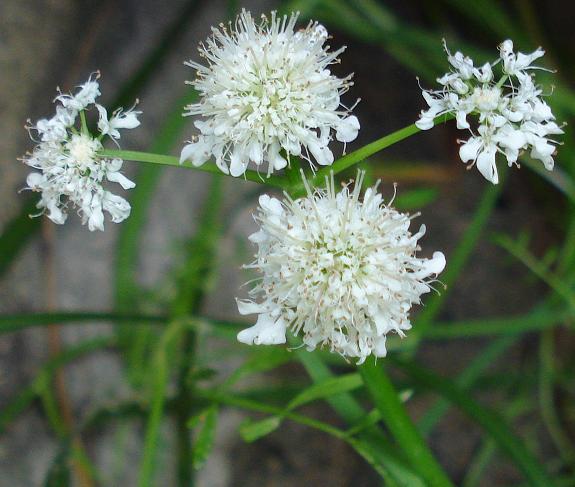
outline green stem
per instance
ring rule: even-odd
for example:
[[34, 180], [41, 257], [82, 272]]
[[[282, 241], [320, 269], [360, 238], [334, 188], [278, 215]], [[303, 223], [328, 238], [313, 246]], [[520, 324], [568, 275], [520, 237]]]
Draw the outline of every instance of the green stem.
[[143, 324], [159, 324], [167, 322], [167, 317], [159, 315], [147, 315], [118, 313], [96, 312], [62, 312], [40, 313], [26, 313], [10, 315], [0, 315], [0, 334], [18, 331], [33, 326], [47, 326], [54, 323], [65, 324], [74, 324], [88, 322], [129, 322]]
[[[469, 389], [485, 371], [494, 362], [517, 341], [517, 337], [503, 337], [494, 341], [475, 357], [471, 363], [454, 380], [455, 384], [464, 389]], [[444, 398], [439, 398], [433, 405], [428, 408], [425, 414], [418, 422], [419, 430], [425, 437], [429, 436], [435, 426], [452, 405]]]
[[556, 292], [559, 296], [565, 300], [572, 310], [575, 310], [575, 297], [569, 285], [554, 273], [550, 272], [547, 266], [539, 260], [521, 244], [515, 241], [506, 235], [502, 235], [495, 238], [496, 243], [507, 251], [521, 262], [534, 274], [538, 277]]
[[410, 461], [412, 466], [431, 487], [444, 487], [453, 485], [441, 467], [437, 462], [406, 411], [391, 381], [382, 367], [377, 365], [374, 359], [369, 358], [359, 369], [365, 384], [371, 396], [380, 412], [385, 423]]
[[82, 134], [87, 135], [89, 135], [89, 132], [87, 124], [86, 116], [84, 110], [81, 110], [80, 112], [81, 126]]
[[161, 425], [166, 399], [166, 395], [169, 377], [169, 352], [173, 343], [180, 335], [184, 327], [184, 322], [179, 320], [171, 323], [162, 336], [158, 347], [153, 358], [154, 365], [153, 372], [154, 375], [152, 385], [150, 411], [147, 421], [144, 445], [143, 457], [137, 485], [140, 487], [150, 487], [154, 485], [154, 476], [156, 464], [156, 458], [159, 447]]
[[542, 417], [551, 438], [560, 456], [568, 467], [575, 465], [575, 450], [568, 435], [564, 433], [564, 428], [555, 408], [554, 399], [554, 377], [555, 373], [554, 360], [555, 355], [554, 344], [554, 335], [553, 330], [546, 330], [541, 333], [539, 354], [541, 364], [539, 374], [539, 398], [541, 406]]
[[314, 419], [307, 416], [285, 410], [284, 408], [255, 401], [251, 399], [235, 395], [205, 392], [197, 392], [204, 399], [208, 399], [214, 402], [253, 411], [280, 416], [301, 424], [321, 431], [342, 440], [347, 440], [347, 433], [326, 423]]
[[376, 470], [390, 487], [399, 486], [385, 469], [380, 466], [369, 447], [360, 439], [352, 437], [345, 431], [304, 415], [288, 411], [282, 408], [252, 400], [247, 398], [224, 394], [212, 394], [208, 392], [200, 392], [202, 398], [218, 403], [241, 408], [249, 411], [253, 411], [281, 416], [295, 422], [323, 432], [346, 442]]
[[[195, 166], [189, 162], [180, 163], [178, 158], [174, 156], [135, 151], [109, 149], [105, 149], [98, 152], [102, 157], [117, 158], [132, 161], [187, 168], [214, 174], [225, 175], [216, 165], [208, 163], [201, 166]], [[255, 171], [247, 169], [243, 176], [243, 179], [261, 184], [265, 184], [274, 187], [283, 189], [287, 186], [287, 182], [285, 178], [280, 176], [272, 176], [266, 177]]]
[[176, 463], [177, 475], [177, 479], [179, 487], [191, 487], [194, 483], [194, 475], [192, 466], [193, 460], [193, 448], [191, 436], [191, 432], [187, 425], [192, 409], [192, 393], [193, 386], [188, 381], [190, 371], [193, 369], [194, 363], [196, 343], [196, 333], [194, 329], [186, 330], [182, 338], [183, 358], [179, 371], [175, 418], [176, 430], [177, 454]]
[[[313, 179], [314, 185], [323, 184], [325, 177], [329, 177], [332, 171], [337, 174], [363, 161], [370, 156], [416, 134], [421, 131], [414, 123], [374, 141], [350, 153], [335, 161], [331, 166], [325, 167], [318, 171]], [[454, 118], [453, 114], [447, 114], [435, 118], [434, 123], [435, 125], [446, 122]]]
[[[350, 153], [335, 161], [331, 166], [325, 167], [316, 173], [312, 180], [313, 185], [323, 184], [324, 179], [332, 173], [337, 174], [361, 162], [370, 156], [403, 140], [421, 131], [415, 124], [411, 124], [364, 146]], [[195, 166], [189, 162], [180, 163], [178, 158], [174, 156], [126, 150], [104, 149], [99, 152], [102, 157], [119, 158], [125, 160], [187, 168], [215, 174], [223, 174], [219, 168], [213, 164], [205, 164], [201, 166]], [[273, 176], [265, 177], [256, 171], [247, 170], [242, 177], [246, 180], [282, 189], [291, 186], [293, 194], [298, 195], [303, 192], [303, 184], [298, 175], [297, 180], [289, 174], [297, 172], [292, 169], [286, 176]], [[454, 118], [451, 113], [437, 117], [434, 121], [435, 124], [443, 123]], [[297, 165], [296, 160], [292, 159], [295, 169]]]
[[438, 340], [499, 335], [517, 335], [536, 330], [541, 330], [553, 327], [564, 322], [570, 327], [568, 320], [573, 317], [573, 310], [560, 308], [558, 309], [538, 309], [523, 315], [511, 316], [499, 318], [459, 321], [444, 323], [436, 323], [431, 327], [426, 328], [422, 335], [426, 340]]
[[454, 251], [449, 257], [447, 267], [440, 277], [441, 282], [446, 286], [444, 290], [428, 299], [425, 308], [421, 311], [417, 317], [417, 325], [418, 333], [424, 334], [427, 328], [440, 312], [452, 286], [453, 286], [467, 263], [488, 221], [503, 187], [503, 180], [497, 185], [490, 185], [486, 188], [474, 214], [473, 218]]

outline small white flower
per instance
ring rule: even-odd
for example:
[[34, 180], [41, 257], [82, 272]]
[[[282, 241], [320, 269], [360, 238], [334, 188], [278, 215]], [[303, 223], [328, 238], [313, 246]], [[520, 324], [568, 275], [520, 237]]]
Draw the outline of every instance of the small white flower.
[[98, 71], [94, 75], [91, 75], [87, 82], [79, 86], [79, 90], [74, 94], [61, 94], [55, 98], [60, 102], [63, 108], [68, 110], [75, 115], [86, 108], [90, 105], [94, 104], [97, 97], [100, 96], [99, 84], [97, 80], [100, 75]]
[[259, 210], [255, 217], [261, 229], [248, 238], [258, 246], [255, 262], [247, 266], [261, 274], [261, 281], [250, 292], [250, 300], [237, 300], [240, 314], [258, 314], [256, 324], [238, 334], [238, 341], [248, 344], [278, 344], [286, 342], [286, 329], [300, 335], [309, 350], [324, 346], [346, 357], [355, 357], [362, 363], [368, 355], [386, 356], [386, 335], [394, 331], [401, 336], [411, 327], [409, 316], [411, 305], [420, 303], [420, 295], [431, 291], [430, 283], [445, 267], [445, 256], [436, 251], [431, 259], [417, 258], [418, 240], [426, 233], [423, 224], [414, 235], [409, 230], [412, 217], [397, 211], [384, 203], [376, 185], [366, 190], [362, 202], [360, 196], [363, 173], [359, 173], [354, 189], [350, 190], [347, 185], [336, 194], [333, 178], [326, 180], [326, 189], [316, 189], [313, 193], [306, 182], [307, 196], [294, 201], [287, 196], [283, 201], [264, 195], [259, 198]]
[[506, 40], [499, 45], [500, 57], [503, 63], [503, 71], [510, 75], [516, 75], [527, 69], [537, 69], [537, 67], [532, 67], [531, 63], [545, 54], [545, 51], [540, 48], [529, 54], [524, 54], [519, 51], [516, 55], [513, 50], [513, 44], [512, 40]]
[[341, 79], [332, 74], [329, 69], [344, 48], [329, 53], [329, 46], [323, 46], [328, 38], [327, 30], [318, 23], [310, 22], [305, 29], [296, 31], [297, 14], [279, 17], [273, 11], [269, 20], [264, 15], [260, 24], [256, 24], [249, 12], [243, 10], [233, 26], [214, 28], [213, 34], [200, 49], [200, 56], [206, 60], [207, 66], [191, 61], [186, 64], [196, 70], [198, 76], [190, 83], [199, 92], [200, 102], [186, 106], [186, 115], [198, 115], [203, 118], [195, 121], [199, 134], [181, 151], [181, 162], [188, 160], [198, 167], [212, 157], [223, 172], [238, 176], [244, 173], [251, 160], [258, 168], [267, 162], [267, 174], [285, 167], [289, 162], [290, 155], [302, 157], [312, 164], [312, 159], [320, 165], [330, 165], [335, 158], [328, 146], [333, 137], [344, 144], [355, 139], [359, 129], [359, 122], [339, 100], [351, 85], [351, 76]]
[[97, 104], [96, 107], [98, 109], [99, 115], [98, 128], [101, 134], [108, 135], [114, 139], [119, 140], [120, 138], [120, 134], [119, 129], [132, 129], [137, 127], [141, 124], [137, 117], [143, 112], [139, 111], [135, 111], [133, 108], [124, 112], [121, 108], [115, 111], [110, 119], [108, 118], [107, 111], [103, 106]]
[[[104, 211], [109, 213], [113, 222], [121, 222], [130, 215], [130, 205], [126, 200], [104, 189], [103, 184], [105, 180], [118, 183], [124, 189], [131, 189], [136, 185], [120, 172], [123, 163], [122, 159], [110, 159], [100, 156], [99, 151], [103, 148], [101, 140], [106, 134], [118, 140], [120, 136], [118, 129], [138, 127], [137, 115], [141, 112], [128, 111], [124, 113], [119, 109], [109, 121], [106, 110], [94, 101], [100, 93], [96, 75], [95, 79], [90, 78], [75, 94], [61, 94], [54, 99], [61, 104], [56, 107], [55, 117], [39, 121], [29, 129], [40, 140], [32, 152], [22, 159], [24, 163], [40, 171], [31, 173], [27, 177], [27, 188], [41, 193], [41, 198], [37, 205], [51, 220], [58, 224], [62, 224], [66, 221], [70, 206], [76, 207], [84, 225], [86, 223], [91, 231], [104, 229]], [[75, 127], [78, 116], [93, 106], [97, 108], [100, 116], [98, 126], [101, 134], [95, 138], [83, 127]]]
[[[516, 164], [521, 151], [530, 149], [531, 158], [540, 160], [548, 170], [552, 170], [554, 165], [553, 156], [557, 142], [548, 136], [563, 134], [550, 108], [541, 97], [543, 91], [534, 84], [532, 76], [525, 71], [532, 69], [541, 69], [531, 64], [545, 52], [539, 49], [530, 54], [513, 53], [513, 42], [507, 39], [499, 46], [500, 58], [491, 64], [487, 63], [480, 68], [475, 68], [473, 60], [458, 52], [453, 56], [444, 44], [449, 62], [454, 69], [437, 80], [442, 89], [434, 91], [423, 90], [422, 94], [429, 108], [422, 112], [416, 126], [422, 130], [433, 128], [435, 117], [449, 113], [455, 115], [457, 128], [471, 131], [471, 137], [463, 143], [459, 151], [462, 161], [475, 164], [482, 175], [496, 185], [499, 180], [496, 162], [497, 152], [505, 155], [509, 166]], [[492, 67], [502, 64], [502, 77], [495, 81]]]

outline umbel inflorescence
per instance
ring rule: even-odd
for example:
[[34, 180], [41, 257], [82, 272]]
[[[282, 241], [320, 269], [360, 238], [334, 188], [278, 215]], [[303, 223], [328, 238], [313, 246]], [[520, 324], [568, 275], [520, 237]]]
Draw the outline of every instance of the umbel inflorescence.
[[[76, 208], [82, 219], [83, 225], [87, 223], [90, 230], [104, 230], [104, 211], [109, 213], [113, 222], [121, 222], [130, 215], [130, 205], [125, 199], [104, 189], [104, 181], [115, 182], [125, 189], [133, 188], [135, 184], [120, 173], [123, 162], [120, 158], [109, 159], [100, 155], [99, 151], [103, 148], [102, 139], [107, 136], [115, 140], [120, 138], [119, 129], [129, 129], [137, 127], [140, 123], [137, 118], [140, 112], [132, 110], [125, 111], [119, 109], [109, 118], [106, 109], [95, 102], [100, 93], [97, 74], [77, 89], [75, 94], [60, 94], [55, 98], [56, 112], [52, 118], [40, 120], [28, 128], [31, 136], [38, 143], [33, 151], [23, 158], [24, 163], [40, 171], [30, 173], [27, 178], [28, 189], [41, 193], [41, 199], [36, 206], [54, 222], [61, 225], [66, 221], [70, 208]], [[99, 116], [97, 126], [99, 134], [95, 137], [89, 132], [86, 123], [85, 112], [95, 106]]]
[[432, 282], [445, 266], [445, 256], [436, 251], [431, 259], [417, 257], [418, 241], [426, 232], [423, 224], [416, 233], [410, 233], [411, 217], [385, 204], [376, 185], [366, 190], [363, 200], [359, 198], [364, 173], [360, 173], [352, 190], [348, 184], [336, 193], [333, 178], [326, 180], [326, 188], [313, 190], [306, 184], [307, 196], [293, 201], [288, 195], [283, 201], [264, 195], [260, 197], [258, 213], [254, 216], [261, 229], [249, 237], [258, 247], [255, 261], [246, 267], [258, 272], [262, 278], [251, 291], [249, 300], [237, 300], [240, 314], [258, 314], [257, 324], [238, 333], [238, 340], [248, 344], [285, 344], [287, 329], [302, 336], [305, 345], [310, 351], [322, 345], [344, 356], [358, 358], [361, 363], [370, 355], [386, 356], [386, 335], [393, 331], [401, 336], [411, 327], [409, 313], [412, 305], [420, 302], [420, 296], [430, 291]]
[[[450, 113], [455, 115], [458, 128], [468, 130], [472, 136], [461, 144], [459, 153], [462, 161], [476, 166], [483, 176], [494, 184], [498, 184], [498, 173], [496, 165], [496, 155], [501, 152], [506, 158], [509, 166], [516, 164], [520, 151], [530, 149], [530, 156], [541, 161], [547, 170], [552, 170], [554, 165], [553, 157], [556, 142], [550, 136], [562, 134], [563, 130], [557, 124], [549, 106], [542, 98], [542, 89], [535, 84], [530, 70], [541, 69], [531, 64], [545, 54], [541, 48], [529, 54], [514, 53], [512, 40], [507, 40], [499, 46], [499, 59], [492, 63], [486, 63], [480, 67], [475, 67], [472, 59], [457, 51], [453, 56], [445, 46], [452, 70], [436, 81], [443, 87], [438, 90], [423, 90], [423, 95], [429, 107], [415, 124], [424, 131], [433, 127], [433, 119], [440, 115]], [[501, 74], [497, 78], [492, 69], [497, 66]], [[467, 117], [474, 119], [471, 125]]]
[[223, 172], [236, 176], [242, 175], [251, 161], [259, 168], [267, 164], [267, 175], [288, 165], [290, 156], [297, 156], [320, 165], [330, 165], [335, 158], [328, 146], [335, 133], [336, 140], [346, 143], [356, 139], [360, 123], [341, 102], [340, 97], [351, 85], [351, 76], [341, 79], [332, 74], [330, 68], [344, 48], [329, 53], [329, 46], [325, 46], [328, 36], [326, 29], [316, 22], [310, 22], [303, 30], [294, 30], [298, 15], [278, 17], [274, 11], [269, 19], [263, 15], [260, 23], [256, 23], [249, 12], [243, 10], [234, 24], [213, 29], [213, 34], [199, 50], [207, 65], [191, 61], [186, 64], [196, 70], [196, 79], [189, 83], [199, 92], [199, 102], [187, 106], [187, 115], [201, 116], [194, 124], [200, 133], [182, 150], [181, 161], [190, 160], [195, 166], [203, 165], [211, 156]]

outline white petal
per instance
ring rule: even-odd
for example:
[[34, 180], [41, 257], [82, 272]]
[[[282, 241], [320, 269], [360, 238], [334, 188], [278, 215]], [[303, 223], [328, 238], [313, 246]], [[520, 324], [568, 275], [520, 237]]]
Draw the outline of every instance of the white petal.
[[135, 111], [129, 111], [127, 112], [121, 113], [111, 118], [110, 123], [116, 128], [121, 128], [132, 129], [137, 127], [141, 124], [137, 117], [141, 112]]
[[235, 177], [241, 176], [245, 171], [248, 165], [249, 159], [244, 152], [237, 148], [235, 148], [231, 156], [230, 161], [230, 174]]
[[359, 122], [356, 116], [350, 116], [345, 119], [341, 120], [340, 124], [337, 126], [336, 137], [338, 141], [347, 143], [352, 141], [356, 139], [360, 126]]
[[309, 149], [317, 163], [324, 166], [333, 164], [334, 158], [333, 154], [328, 147], [321, 147], [317, 142], [313, 141], [313, 142], [307, 145]]
[[432, 117], [428, 116], [423, 113], [420, 115], [420, 119], [415, 122], [415, 125], [421, 130], [428, 130], [432, 128], [433, 128], [434, 124], [433, 119], [434, 121], [434, 117]]
[[266, 308], [263, 304], [259, 304], [252, 301], [242, 300], [236, 299], [237, 306], [238, 308], [238, 312], [242, 315], [256, 314], [265, 312]]
[[276, 215], [281, 216], [283, 212], [283, 208], [281, 203], [278, 199], [271, 197], [266, 194], [262, 194], [259, 198], [258, 202], [261, 207], [267, 212]]
[[187, 160], [190, 160], [194, 166], [198, 167], [205, 163], [209, 159], [211, 155], [211, 149], [208, 143], [201, 137], [197, 142], [190, 143], [183, 147], [180, 157], [180, 164]]
[[374, 356], [379, 357], [384, 357], [387, 355], [386, 344], [386, 335], [377, 338], [374, 348], [373, 353]]
[[460, 158], [464, 162], [474, 161], [477, 157], [479, 151], [483, 143], [480, 137], [472, 137], [460, 146], [459, 152]]
[[34, 189], [40, 187], [44, 181], [44, 177], [41, 173], [35, 172], [33, 172], [28, 175], [26, 180], [27, 182], [28, 187]]
[[433, 253], [432, 258], [425, 261], [425, 267], [428, 274], [433, 274], [437, 275], [441, 273], [444, 269], [446, 264], [446, 260], [445, 255], [441, 252], [437, 251]]
[[113, 222], [118, 223], [124, 220], [129, 216], [131, 211], [131, 207], [129, 203], [123, 198], [117, 195], [115, 195], [109, 192], [105, 192], [102, 201], [102, 205], [103, 209], [107, 211], [111, 216]]
[[130, 180], [121, 173], [119, 172], [108, 172], [107, 175], [107, 179], [112, 182], [116, 182], [120, 184], [121, 185], [123, 189], [131, 189], [135, 187], [135, 183]]
[[467, 122], [466, 117], [466, 112], [460, 110], [456, 112], [456, 120], [457, 124], [456, 124], [458, 129], [466, 129], [470, 128], [470, 124]]
[[88, 226], [90, 231], [101, 230], [99, 231], [104, 231], [104, 216], [101, 207], [95, 207], [97, 208], [92, 208], [88, 218]]
[[262, 317], [266, 316], [265, 321], [265, 325], [260, 330], [257, 337], [254, 340], [254, 344], [259, 345], [269, 345], [282, 344], [286, 343], [286, 328], [285, 321], [281, 318], [277, 319], [274, 323], [273, 320], [265, 315], [259, 315], [258, 322]]
[[262, 345], [281, 344], [286, 342], [285, 329], [286, 331], [285, 323], [282, 318], [275, 320], [268, 314], [260, 314], [255, 325], [239, 332], [237, 336], [238, 341], [250, 345]]
[[476, 164], [478, 169], [483, 176], [488, 180], [494, 184], [498, 184], [498, 174], [495, 161], [496, 151], [496, 147], [493, 145], [488, 146], [478, 155]]
[[275, 142], [269, 146], [267, 155], [268, 161], [269, 166], [270, 165], [269, 172], [271, 175], [272, 169], [279, 170], [287, 166], [287, 160], [280, 155], [281, 148], [279, 143]]
[[97, 111], [99, 112], [98, 129], [103, 134], [108, 134], [111, 128], [108, 118], [107, 112], [106, 108], [99, 104], [96, 104]]

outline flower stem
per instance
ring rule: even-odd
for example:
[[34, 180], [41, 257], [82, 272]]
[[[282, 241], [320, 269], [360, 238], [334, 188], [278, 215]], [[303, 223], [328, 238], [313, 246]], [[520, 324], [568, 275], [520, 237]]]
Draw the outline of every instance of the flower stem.
[[[338, 159], [330, 166], [325, 167], [317, 172], [313, 178], [311, 184], [315, 186], [323, 184], [326, 177], [329, 177], [332, 172], [335, 175], [363, 161], [370, 156], [416, 134], [421, 131], [414, 123], [374, 141]], [[454, 114], [445, 114], [434, 119], [434, 124], [444, 123], [454, 118]], [[292, 187], [292, 193], [298, 195], [304, 191], [303, 184], [300, 181], [299, 186]]]
[[[405, 127], [372, 142], [348, 154], [337, 160], [330, 166], [325, 167], [317, 172], [311, 182], [313, 186], [321, 185], [326, 177], [332, 172], [337, 174], [361, 162], [370, 156], [399, 142], [421, 131], [414, 123]], [[182, 167], [215, 174], [225, 174], [213, 164], [205, 164], [201, 166], [195, 166], [188, 162], [180, 163], [178, 158], [174, 156], [136, 151], [108, 149], [99, 151], [100, 156], [139, 162]], [[258, 171], [246, 170], [243, 176], [245, 180], [281, 189], [291, 188], [291, 194], [298, 195], [304, 191], [303, 183], [299, 177], [298, 161], [292, 158], [292, 166], [284, 176], [263, 176]], [[454, 118], [454, 114], [446, 114], [438, 117], [434, 120], [434, 124], [444, 123]]]
[[[219, 175], [225, 175], [218, 167], [213, 164], [205, 164], [201, 166], [195, 166], [188, 162], [180, 163], [178, 158], [174, 156], [134, 151], [109, 149], [105, 149], [98, 152], [102, 157], [118, 158], [131, 161], [173, 166], [186, 168]], [[272, 176], [266, 177], [255, 171], [251, 170], [247, 170], [242, 177], [246, 180], [279, 188], [284, 188], [288, 185], [286, 178], [279, 176]]]
[[375, 404], [380, 411], [383, 420], [411, 463], [415, 471], [432, 487], [449, 487], [453, 485], [426, 445], [424, 440], [411, 420], [383, 366], [378, 366], [374, 359], [370, 358], [362, 365], [358, 367], [366, 386]]
[[80, 112], [81, 126], [82, 134], [87, 135], [89, 135], [89, 132], [87, 124], [86, 116], [84, 110], [81, 110]]

